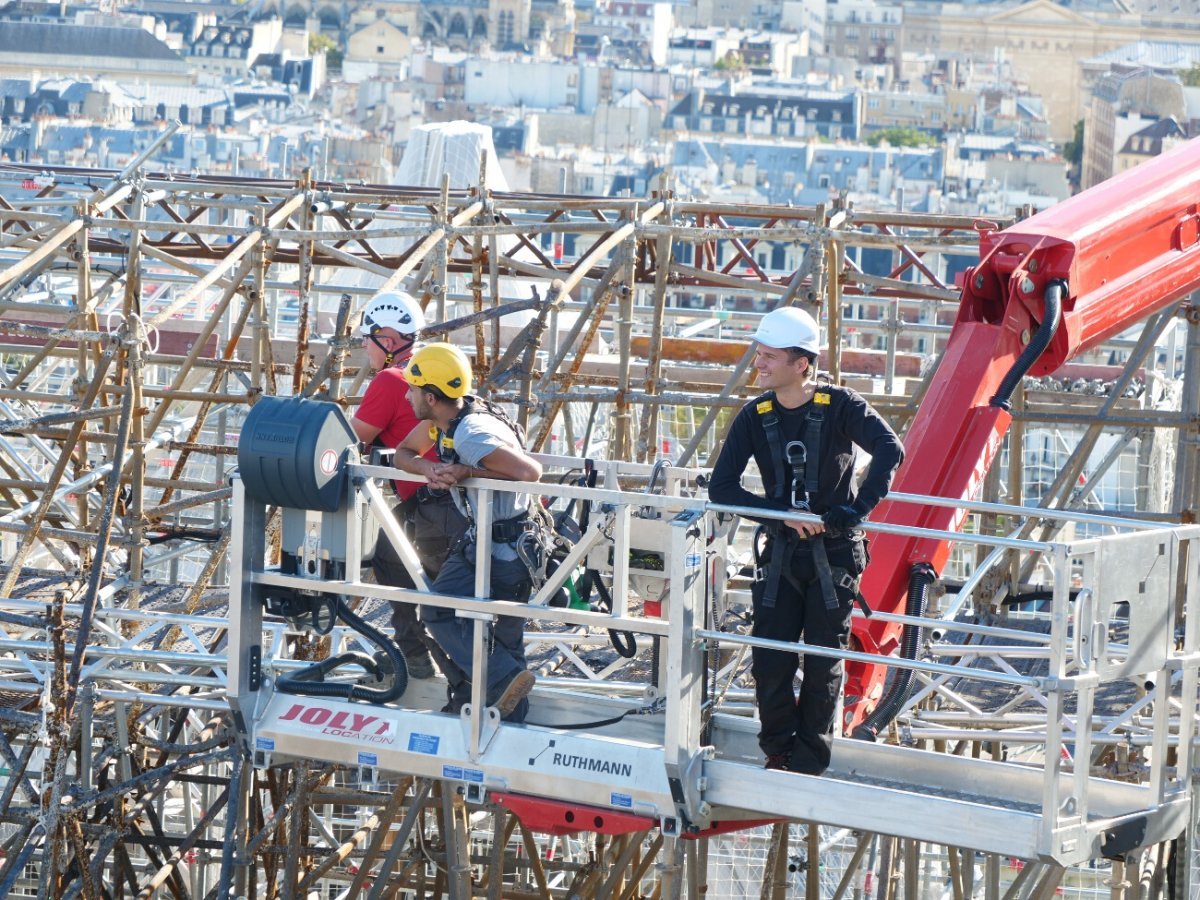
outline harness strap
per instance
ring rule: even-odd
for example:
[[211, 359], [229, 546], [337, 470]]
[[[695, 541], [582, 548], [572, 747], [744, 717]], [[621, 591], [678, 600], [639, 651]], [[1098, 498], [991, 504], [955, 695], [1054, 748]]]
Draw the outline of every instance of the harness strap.
[[[814, 393], [812, 403], [808, 412], [802, 441], [805, 451], [803, 479], [806, 495], [811, 499], [819, 490], [819, 481], [823, 426], [826, 410], [832, 400], [829, 391], [817, 389]], [[756, 409], [760, 415], [775, 469], [775, 499], [788, 502], [786, 460], [781, 421], [774, 392], [768, 392], [757, 401]], [[786, 528], [782, 540], [782, 546], [772, 548], [772, 556], [765, 575], [766, 582], [761, 602], [764, 607], [774, 607], [783, 573], [785, 556], [789, 558], [799, 537], [792, 529]], [[811, 546], [814, 564], [826, 609], [833, 610], [838, 608], [833, 572], [829, 562], [824, 539], [821, 535], [814, 535], [808, 539]]]
[[[775, 499], [784, 502], [788, 501], [787, 482], [781, 421], [778, 411], [774, 392], [768, 392], [757, 401], [756, 408], [761, 417], [774, 467], [775, 483]], [[772, 546], [772, 555], [765, 574], [765, 585], [761, 602], [764, 607], [774, 607], [782, 577], [785, 557], [793, 550], [795, 533], [788, 529], [782, 539], [775, 535], [781, 546]]]
[[[791, 529], [785, 526], [775, 530], [767, 526], [759, 526], [759, 531], [755, 536], [754, 550], [756, 565], [755, 576], [757, 580], [765, 581], [761, 604], [764, 608], [771, 608], [775, 606], [779, 590], [784, 574], [784, 561], [795, 551], [799, 536]], [[765, 570], [758, 564], [760, 553], [758, 546], [759, 533], [765, 535], [767, 540], [771, 542], [771, 557]]]
[[491, 530], [493, 542], [507, 544], [516, 542], [531, 526], [531, 519], [526, 511], [513, 517], [492, 523]]
[[825, 605], [827, 610], [835, 610], [839, 607], [834, 585], [833, 573], [829, 561], [823, 535], [814, 535], [808, 539], [812, 549], [813, 560]]
[[807, 463], [805, 485], [810, 501], [819, 491], [819, 479], [822, 450], [823, 425], [827, 409], [831, 401], [831, 396], [828, 391], [818, 389], [814, 393], [811, 406], [808, 413], [803, 439], [807, 454]]
[[777, 410], [777, 405], [774, 392], [769, 392], [758, 399], [756, 410], [760, 414], [774, 466], [776, 500], [787, 502], [785, 459], [785, 453], [783, 444], [781, 420]]
[[[512, 420], [499, 405], [489, 400], [472, 395], [465, 395], [463, 408], [448, 425], [445, 431], [431, 425], [429, 434], [434, 439], [437, 456], [441, 462], [453, 464], [461, 462], [454, 445], [454, 435], [458, 426], [467, 416], [478, 413], [490, 414], [505, 424], [513, 433], [521, 447], [525, 447], [525, 434], [520, 425]], [[499, 543], [514, 543], [526, 529], [523, 521], [527, 521], [528, 513], [523, 513], [514, 518], [493, 523], [492, 530], [492, 540]], [[455, 486], [465, 515], [473, 529], [474, 521], [466, 489], [461, 484]], [[510, 524], [522, 520], [522, 526], [514, 531]]]

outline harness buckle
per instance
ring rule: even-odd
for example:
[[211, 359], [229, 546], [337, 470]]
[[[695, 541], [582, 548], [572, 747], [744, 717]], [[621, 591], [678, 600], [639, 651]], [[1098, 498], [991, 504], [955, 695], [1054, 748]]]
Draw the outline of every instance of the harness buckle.
[[803, 441], [791, 441], [785, 447], [784, 452], [785, 458], [792, 471], [791, 496], [791, 506], [796, 509], [807, 509], [806, 471], [807, 455], [807, 449]]

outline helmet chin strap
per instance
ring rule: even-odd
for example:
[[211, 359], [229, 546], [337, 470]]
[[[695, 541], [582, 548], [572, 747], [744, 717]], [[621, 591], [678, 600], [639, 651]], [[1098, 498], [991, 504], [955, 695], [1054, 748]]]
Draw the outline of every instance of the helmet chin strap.
[[398, 355], [402, 355], [411, 349], [415, 343], [415, 337], [409, 337], [405, 343], [394, 351], [387, 348], [374, 333], [367, 336], [385, 355], [385, 368], [390, 368], [394, 363]]

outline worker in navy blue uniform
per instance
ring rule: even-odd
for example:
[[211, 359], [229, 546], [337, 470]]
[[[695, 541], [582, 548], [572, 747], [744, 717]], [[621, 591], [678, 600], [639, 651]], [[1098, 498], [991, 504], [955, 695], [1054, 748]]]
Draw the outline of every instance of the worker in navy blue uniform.
[[[752, 588], [754, 637], [846, 649], [852, 610], [868, 559], [863, 532], [857, 527], [889, 490], [894, 471], [903, 460], [903, 448], [895, 432], [863, 398], [853, 390], [816, 382], [815, 376], [819, 345], [819, 326], [807, 312], [788, 306], [764, 315], [755, 334], [758, 382], [767, 391], [744, 406], [734, 420], [711, 475], [709, 498], [715, 503], [775, 510], [797, 509], [821, 515], [822, 522], [761, 520], [766, 543], [756, 536], [756, 580]], [[768, 768], [818, 775], [829, 766], [836, 709], [843, 675], [842, 660], [815, 654], [805, 654], [798, 698], [792, 684], [801, 665], [798, 653], [752, 648], [752, 671], [761, 726], [759, 740]], [[764, 484], [765, 497], [746, 490], [740, 480], [752, 457]], [[855, 445], [872, 456], [863, 482], [855, 484]]]

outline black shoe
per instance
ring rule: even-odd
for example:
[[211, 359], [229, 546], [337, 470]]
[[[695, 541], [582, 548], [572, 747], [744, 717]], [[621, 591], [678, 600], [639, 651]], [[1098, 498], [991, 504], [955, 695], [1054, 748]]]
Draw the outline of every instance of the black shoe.
[[470, 702], [471, 689], [470, 682], [462, 682], [453, 686], [448, 686], [447, 691], [448, 702], [442, 707], [441, 712], [457, 715], [461, 712], [463, 706]]
[[831, 753], [830, 738], [826, 736], [807, 736], [799, 732], [795, 738], [789, 757], [788, 771], [817, 776], [825, 772], [829, 765]]
[[795, 759], [794, 753], [789, 752], [770, 754], [766, 756], [764, 768], [768, 770], [774, 770], [814, 776], [820, 776], [825, 771], [825, 767], [821, 767], [809, 762], [802, 762]]
[[766, 755], [764, 769], [771, 770], [790, 771], [790, 753], [785, 752]]

